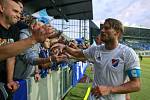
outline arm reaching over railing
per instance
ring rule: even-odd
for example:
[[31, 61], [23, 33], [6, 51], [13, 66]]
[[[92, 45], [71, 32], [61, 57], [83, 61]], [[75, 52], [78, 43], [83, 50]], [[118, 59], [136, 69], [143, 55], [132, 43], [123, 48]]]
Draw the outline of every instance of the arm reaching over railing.
[[63, 44], [57, 43], [58, 44], [54, 44], [51, 48], [52, 50], [58, 48], [62, 51], [64, 51], [77, 58], [85, 58], [84, 54], [83, 54], [82, 50], [78, 49], [74, 49], [70, 47], [68, 47], [68, 46]]
[[[52, 37], [53, 29], [46, 26], [45, 25], [41, 26], [37, 24], [33, 24], [35, 25], [32, 25], [32, 34], [29, 38], [21, 40], [17, 42], [9, 44], [4, 46], [0, 46], [0, 60], [3, 60], [10, 57], [15, 56], [19, 54], [26, 49], [39, 42], [43, 42], [46, 38], [51, 37]], [[57, 36], [56, 34], [55, 36]]]

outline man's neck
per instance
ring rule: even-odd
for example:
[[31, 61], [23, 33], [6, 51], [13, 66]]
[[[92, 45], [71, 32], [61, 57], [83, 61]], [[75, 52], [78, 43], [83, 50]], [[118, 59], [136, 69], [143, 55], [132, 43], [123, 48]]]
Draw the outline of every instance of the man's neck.
[[107, 43], [105, 44], [105, 48], [108, 50], [112, 50], [116, 48], [118, 45], [119, 44], [118, 41], [114, 41], [114, 42]]
[[4, 18], [0, 16], [1, 21], [0, 19], [0, 25], [7, 29], [11, 28], [10, 27], [10, 24], [7, 23], [6, 19], [4, 19]]

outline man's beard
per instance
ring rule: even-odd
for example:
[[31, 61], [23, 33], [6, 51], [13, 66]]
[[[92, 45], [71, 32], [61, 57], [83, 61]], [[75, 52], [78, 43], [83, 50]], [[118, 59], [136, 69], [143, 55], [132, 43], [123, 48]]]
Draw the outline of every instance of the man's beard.
[[17, 21], [15, 21], [12, 17], [8, 16], [6, 16], [7, 23], [10, 23], [8, 24], [13, 25], [17, 23]]
[[114, 38], [114, 37], [105, 36], [104, 38], [102, 37], [101, 36], [101, 41], [105, 43], [111, 43], [115, 41]]

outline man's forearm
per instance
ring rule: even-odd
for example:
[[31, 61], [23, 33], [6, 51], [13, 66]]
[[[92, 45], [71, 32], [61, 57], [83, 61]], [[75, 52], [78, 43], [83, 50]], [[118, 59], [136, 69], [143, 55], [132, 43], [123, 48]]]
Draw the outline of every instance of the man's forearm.
[[15, 56], [19, 54], [24, 50], [30, 47], [34, 44], [36, 43], [36, 41], [30, 37], [30, 38], [25, 39], [18, 41], [14, 43], [9, 44], [4, 46], [0, 46], [0, 60], [3, 60], [10, 57]]
[[119, 86], [113, 87], [111, 89], [111, 93], [114, 94], [123, 94], [128, 93], [135, 92], [140, 90], [140, 79], [138, 78], [134, 79], [132, 79], [132, 80]]
[[37, 58], [37, 62], [36, 60], [37, 64], [37, 65], [46, 64], [51, 62], [51, 58], [50, 57], [48, 58]]
[[8, 58], [7, 61], [7, 66], [6, 64], [7, 68], [7, 82], [9, 82], [13, 81], [14, 68], [15, 64], [15, 57], [10, 57], [12, 58]]
[[67, 46], [64, 48], [70, 55], [71, 55], [77, 58], [83, 58], [81, 59], [85, 58], [86, 59], [81, 49], [74, 49]]

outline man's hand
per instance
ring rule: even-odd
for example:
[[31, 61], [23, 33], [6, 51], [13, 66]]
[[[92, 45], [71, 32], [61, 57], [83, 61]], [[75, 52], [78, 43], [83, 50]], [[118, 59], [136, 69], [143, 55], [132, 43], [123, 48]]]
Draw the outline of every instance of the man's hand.
[[50, 39], [58, 37], [61, 37], [59, 36], [63, 33], [59, 31], [55, 31], [57, 30], [53, 28], [53, 31], [49, 37]]
[[112, 87], [106, 86], [97, 86], [91, 90], [92, 94], [92, 95], [96, 96], [97, 99], [100, 95], [101, 96], [109, 95], [111, 92]]
[[76, 44], [72, 42], [70, 42], [69, 45], [69, 47], [71, 47], [75, 49], [79, 49], [77, 45], [78, 44]]
[[54, 44], [51, 48], [52, 52], [53, 51], [58, 48], [60, 48], [58, 49], [62, 52], [65, 47], [65, 45], [60, 43], [58, 43]]
[[8, 89], [12, 91], [10, 92], [15, 92], [20, 86], [18, 81], [10, 81], [12, 82], [8, 82], [7, 85]]
[[37, 24], [32, 25], [31, 28], [32, 36], [30, 37], [34, 38], [32, 39], [36, 41], [34, 42], [42, 42], [47, 38], [52, 36], [52, 34], [54, 31], [53, 27], [49, 26], [48, 26], [41, 24], [35, 23]]

